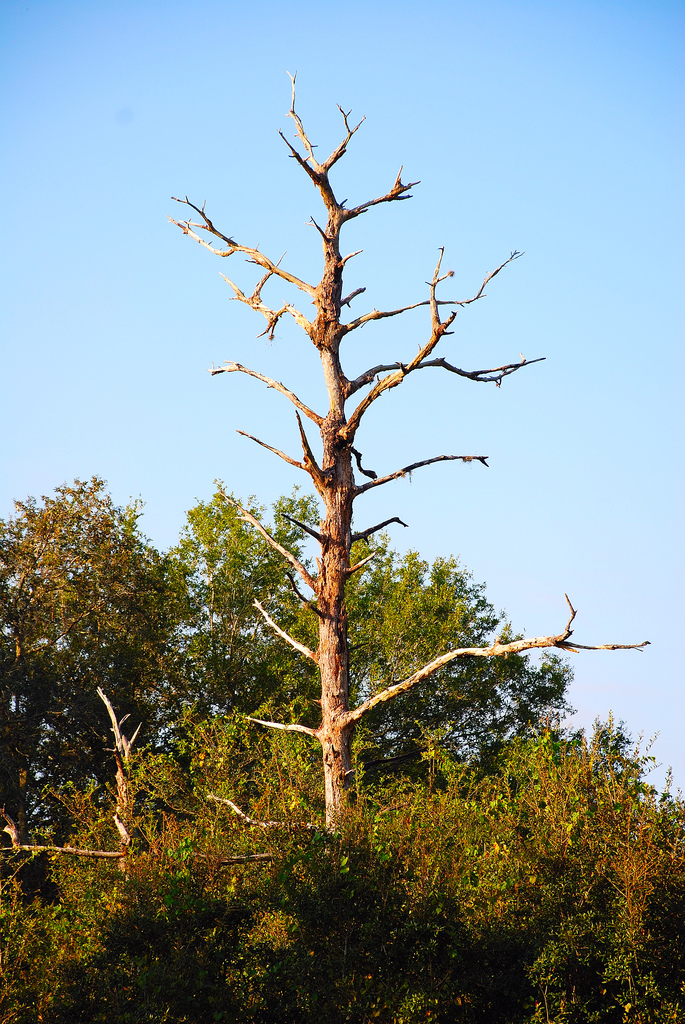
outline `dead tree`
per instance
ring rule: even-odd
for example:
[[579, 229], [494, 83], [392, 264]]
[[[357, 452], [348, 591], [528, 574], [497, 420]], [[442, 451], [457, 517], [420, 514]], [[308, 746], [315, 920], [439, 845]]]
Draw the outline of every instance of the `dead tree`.
[[117, 794], [116, 808], [113, 819], [119, 834], [119, 851], [109, 851], [22, 843], [18, 828], [12, 818], [8, 815], [3, 806], [0, 815], [6, 823], [3, 831], [9, 834], [12, 844], [11, 850], [33, 853], [47, 852], [64, 854], [79, 857], [114, 861], [122, 872], [126, 873], [125, 865], [131, 842], [131, 831], [132, 809], [128, 781], [128, 766], [131, 749], [140, 729], [140, 724], [130, 740], [121, 732], [121, 727], [129, 716], [125, 715], [122, 719], [118, 720], [111, 703], [102, 689], [98, 687], [97, 692], [107, 709], [110, 719], [115, 740], [115, 746], [111, 751], [114, 755], [117, 768], [116, 774]]
[[[265, 334], [272, 338], [281, 317], [290, 316], [304, 330], [319, 354], [328, 395], [328, 410], [320, 413], [307, 406], [287, 385], [230, 360], [210, 370], [211, 374], [243, 372], [281, 393], [294, 405], [303, 453], [300, 460], [250, 435], [244, 435], [309, 475], [323, 503], [324, 515], [318, 531], [302, 526], [320, 545], [316, 576], [273, 538], [253, 515], [241, 508], [240, 513], [287, 562], [315, 597], [301, 599], [318, 618], [318, 647], [313, 651], [287, 634], [257, 601], [257, 608], [272, 629], [303, 656], [317, 664], [321, 682], [321, 724], [315, 729], [297, 723], [285, 724], [252, 719], [271, 728], [308, 734], [322, 745], [327, 825], [333, 825], [353, 773], [351, 750], [355, 726], [373, 707], [413, 688], [454, 658], [493, 657], [539, 648], [581, 649], [570, 641], [574, 610], [561, 634], [450, 651], [352, 709], [349, 703], [349, 653], [345, 587], [352, 574], [362, 571], [372, 556], [351, 565], [350, 554], [354, 540], [366, 538], [397, 518], [393, 518], [354, 535], [352, 531], [353, 503], [360, 495], [422, 467], [442, 461], [479, 462], [487, 467], [487, 456], [441, 454], [380, 476], [362, 466], [362, 459], [354, 444], [365, 413], [382, 394], [403, 384], [409, 375], [427, 368], [438, 368], [472, 381], [501, 384], [505, 377], [538, 360], [522, 360], [486, 369], [466, 370], [435, 354], [440, 341], [449, 334], [460, 309], [483, 298], [487, 284], [521, 254], [515, 251], [484, 279], [476, 293], [465, 299], [438, 298], [438, 288], [454, 274], [442, 271], [442, 248], [424, 300], [384, 312], [374, 309], [344, 322], [343, 311], [364, 288], [345, 296], [343, 286], [344, 267], [358, 252], [341, 255], [341, 232], [347, 224], [377, 205], [404, 201], [418, 182], [402, 182], [402, 167], [388, 193], [351, 207], [338, 200], [328, 179], [331, 170], [343, 156], [362, 122], [352, 125], [346, 112], [340, 108], [345, 132], [341, 142], [326, 159], [320, 162], [295, 106], [295, 77], [289, 115], [296, 127], [295, 145], [281, 133], [290, 155], [319, 192], [326, 211], [325, 227], [311, 219], [322, 241], [324, 270], [319, 284], [308, 283], [260, 251], [220, 232], [204, 210], [186, 198], [175, 201], [185, 204], [199, 216], [199, 220], [176, 221], [170, 218], [183, 232], [223, 260], [240, 253], [264, 272], [249, 295], [226, 276], [235, 298], [266, 317]], [[396, 316], [423, 306], [430, 313], [425, 337], [413, 358], [377, 364], [353, 379], [347, 378], [341, 363], [341, 345], [351, 333], [372, 322]], [[273, 277], [295, 287], [315, 308], [311, 320], [289, 301], [274, 309], [263, 298], [264, 287]], [[319, 431], [323, 455], [317, 460], [307, 437], [302, 417], [314, 424]], [[602, 650], [642, 646], [638, 645], [602, 645]]]

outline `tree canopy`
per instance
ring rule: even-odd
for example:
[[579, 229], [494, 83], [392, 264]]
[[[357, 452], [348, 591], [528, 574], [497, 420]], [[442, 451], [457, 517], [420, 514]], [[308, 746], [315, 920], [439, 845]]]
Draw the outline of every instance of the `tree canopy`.
[[[129, 714], [150, 748], [169, 751], [178, 742], [188, 710], [198, 719], [237, 712], [257, 717], [294, 713], [306, 724], [316, 722], [318, 690], [315, 668], [269, 627], [253, 603], [257, 600], [306, 645], [313, 642], [315, 626], [279, 555], [225, 500], [222, 489], [190, 510], [177, 546], [161, 554], [138, 530], [139, 505], [117, 509], [100, 479], [57, 488], [54, 496], [17, 502], [15, 516], [0, 524], [2, 778], [4, 802], [25, 840], [32, 828], [54, 824], [66, 828], [62, 806], [45, 794], [72, 786], [103, 785], [110, 776], [110, 725], [96, 691], [101, 686], [120, 715]], [[358, 543], [359, 558], [375, 554], [365, 574], [355, 577], [348, 589], [353, 693], [360, 702], [442, 650], [515, 636], [455, 558], [438, 559], [431, 567], [414, 552], [399, 556], [383, 534]], [[401, 757], [419, 755], [429, 735], [461, 758], [481, 758], [544, 717], [562, 716], [571, 669], [554, 657], [536, 666], [523, 654], [495, 662], [467, 661], [449, 665], [396, 703], [375, 709], [372, 728], [358, 735], [359, 762], [389, 772]], [[307, 562], [305, 524], [318, 521], [315, 499], [295, 493], [274, 503], [272, 535]], [[266, 511], [246, 502], [257, 514]]]
[[150, 735], [163, 724], [165, 693], [175, 677], [176, 613], [169, 586], [168, 563], [141, 535], [137, 524], [139, 507], [116, 508], [101, 479], [59, 486], [53, 496], [16, 502], [15, 516], [0, 522], [0, 733], [2, 740], [0, 767], [5, 805], [16, 817], [21, 833], [46, 822], [42, 792], [46, 787], [83, 786], [93, 780], [103, 783], [109, 771], [102, 753], [107, 731], [96, 689], [101, 685], [117, 705], [137, 715]]

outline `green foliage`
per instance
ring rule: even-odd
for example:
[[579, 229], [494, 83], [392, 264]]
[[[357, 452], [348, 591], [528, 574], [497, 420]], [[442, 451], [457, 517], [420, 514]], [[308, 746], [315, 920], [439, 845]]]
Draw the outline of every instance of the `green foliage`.
[[[645, 781], [650, 759], [620, 752], [610, 733], [564, 741], [552, 732], [510, 742], [501, 752], [496, 771], [486, 775], [458, 763], [437, 745], [424, 754], [429, 774], [424, 784], [401, 779], [362, 787], [334, 836], [296, 827], [322, 811], [307, 739], [265, 736], [254, 747], [246, 721], [233, 717], [186, 726], [188, 775], [167, 755], [141, 755], [131, 771], [140, 782], [138, 831], [125, 876], [109, 865], [61, 858], [53, 865], [60, 903], [23, 903], [9, 878], [2, 895], [3, 985], [0, 1020], [131, 1024], [144, 1021], [365, 1022], [463, 1021], [475, 1024], [676, 1024], [685, 1017], [685, 807], [681, 799], [658, 793]], [[226, 808], [205, 798], [209, 786], [247, 806], [252, 816], [291, 822], [288, 828], [248, 828]], [[272, 864], [222, 866], [220, 857], [268, 851]]]
[[[317, 696], [313, 668], [270, 630], [253, 604], [258, 598], [285, 629], [316, 647], [314, 616], [304, 616], [287, 578], [285, 562], [217, 491], [210, 502], [201, 502], [190, 511], [179, 543], [172, 553], [181, 610], [180, 623], [180, 646], [184, 664], [183, 684], [175, 690], [178, 703], [192, 704], [202, 714], [224, 713], [236, 709], [250, 712], [267, 703], [289, 703], [299, 695]], [[319, 521], [314, 500], [294, 494], [289, 498], [281, 498], [274, 506], [273, 536], [301, 559], [303, 531], [289, 523], [284, 512], [307, 524]], [[250, 510], [263, 520], [265, 510], [249, 502]]]
[[0, 523], [0, 779], [4, 802], [26, 836], [29, 829], [55, 820], [55, 813], [40, 796], [46, 784], [61, 788], [70, 782], [84, 786], [92, 779], [103, 781], [109, 773], [108, 758], [103, 754], [107, 733], [96, 689], [100, 684], [119, 708], [135, 714], [150, 736], [164, 715], [163, 695], [173, 677], [175, 616], [168, 581], [168, 563], [142, 537], [137, 529], [138, 507], [116, 508], [99, 478], [57, 488], [55, 496], [16, 502], [16, 516]]
[[[685, 808], [680, 797], [657, 793], [645, 782], [650, 760], [630, 753], [621, 730], [599, 729], [590, 743], [539, 726], [564, 712], [570, 669], [555, 657], [536, 664], [527, 657], [457, 661], [397, 700], [377, 709], [357, 732], [357, 782], [335, 836], [325, 831], [319, 747], [307, 736], [267, 732], [247, 721], [246, 713], [317, 725], [316, 672], [265, 625], [252, 604], [257, 597], [291, 635], [315, 648], [317, 619], [293, 593], [282, 563], [219, 493], [192, 510], [178, 546], [163, 557], [137, 532], [137, 509], [116, 509], [99, 479], [58, 489], [55, 498], [19, 503], [16, 517], [0, 525], [0, 705], [2, 798], [25, 831], [87, 849], [119, 849], [109, 725], [94, 690], [102, 684], [118, 712], [142, 721], [147, 748], [137, 744], [127, 765], [131, 846], [123, 869], [108, 861], [3, 852], [0, 880], [0, 1024], [254, 1021], [408, 1024], [437, 1021], [477, 1024], [675, 1024], [685, 1018]], [[366, 572], [353, 576], [348, 594], [355, 702], [400, 679], [446, 650], [514, 636], [455, 558], [429, 565], [412, 552], [400, 558], [382, 536], [354, 553], [377, 553]], [[304, 561], [306, 534], [286, 517], [316, 524], [316, 504], [295, 494], [273, 509], [275, 537]], [[233, 801], [254, 819], [246, 824], [226, 802]]]
[[[109, 725], [95, 690], [102, 685], [120, 714], [131, 714], [152, 747], [169, 750], [182, 741], [186, 708], [202, 716], [238, 711], [318, 725], [318, 682], [315, 667], [271, 631], [253, 605], [256, 597], [291, 635], [316, 648], [317, 619], [294, 594], [282, 560], [219, 493], [191, 510], [177, 547], [161, 556], [137, 531], [138, 507], [116, 508], [99, 479], [58, 488], [54, 496], [17, 503], [15, 517], [0, 524], [0, 763], [2, 798], [26, 838], [32, 829], [56, 828], [55, 839], [63, 835], [69, 815], [45, 793], [105, 784], [109, 776]], [[358, 700], [403, 676], [450, 646], [487, 642], [501, 623], [483, 594], [454, 559], [438, 559], [431, 568], [413, 552], [400, 559], [382, 536], [372, 544], [378, 556], [367, 570], [351, 579], [348, 596], [354, 695]], [[456, 663], [394, 704], [379, 708], [359, 732], [365, 762], [418, 752], [428, 731], [459, 756], [489, 756], [503, 740], [545, 715], [562, 713], [569, 669], [554, 658], [537, 667], [524, 656], [489, 662]], [[286, 516], [314, 525], [319, 517], [314, 499], [294, 494], [274, 504], [272, 533], [304, 561], [306, 534]], [[360, 557], [371, 548], [358, 544]]]

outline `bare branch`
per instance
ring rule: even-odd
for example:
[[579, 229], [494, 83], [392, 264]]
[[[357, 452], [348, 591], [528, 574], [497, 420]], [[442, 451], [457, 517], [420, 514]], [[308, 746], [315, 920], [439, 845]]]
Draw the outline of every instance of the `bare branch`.
[[294, 568], [313, 591], [317, 593], [317, 583], [304, 566], [295, 556], [275, 540], [255, 517], [221, 489], [217, 492], [231, 505], [241, 513], [240, 518], [249, 523], [256, 529], [272, 548], [280, 553]]
[[109, 700], [101, 688], [97, 687], [97, 692], [107, 709], [112, 724], [112, 728], [115, 738], [116, 749], [124, 761], [128, 762], [131, 749], [140, 729], [141, 725], [139, 725], [130, 741], [121, 732], [120, 727], [129, 716], [127, 715], [118, 722], [112, 706]]
[[374, 551], [369, 555], [353, 566], [349, 567], [346, 571], [347, 574], [351, 576], [351, 575], [364, 567], [370, 562], [378, 556], [378, 552]]
[[[254, 247], [244, 246], [219, 232], [204, 212], [204, 208], [199, 208], [189, 200], [187, 196], [183, 199], [171, 196], [172, 200], [188, 206], [195, 210], [203, 218], [204, 224], [195, 223], [189, 220], [181, 222], [169, 217], [169, 221], [177, 226], [184, 233], [214, 254], [220, 257], [229, 257], [238, 252], [245, 254], [253, 262], [269, 272], [288, 282], [307, 294], [314, 296], [316, 289], [311, 285], [285, 270]], [[223, 250], [215, 249], [212, 244], [206, 241], [194, 230], [194, 227], [214, 235], [226, 243], [228, 248]]]
[[228, 799], [220, 797], [209, 792], [206, 799], [228, 806], [245, 824], [263, 829], [274, 828], [303, 828], [308, 830], [319, 831], [322, 827], [312, 823], [300, 822], [276, 821], [264, 821], [253, 819], [242, 811], [238, 806]]
[[0, 848], [0, 854], [10, 852], [23, 852], [38, 853], [42, 852], [57, 853], [81, 857], [116, 860], [124, 858], [128, 855], [123, 851], [107, 851], [82, 849], [69, 846], [62, 847], [58, 846], [31, 844], [20, 844], [17, 827], [4, 810], [0, 812], [8, 824], [3, 831], [8, 832], [12, 840], [12, 846]]
[[230, 857], [221, 857], [213, 862], [223, 866], [229, 866], [235, 864], [266, 862], [270, 862], [274, 859], [273, 855], [266, 853], [259, 853], [257, 854], [236, 856]]
[[296, 414], [304, 455], [304, 467], [310, 475], [319, 493], [323, 494], [326, 489], [327, 483], [325, 475], [319, 466], [314, 456], [310, 446], [299, 415], [297, 412]]
[[353, 128], [350, 124], [349, 119], [350, 112], [346, 112], [339, 106], [346, 132], [345, 137], [336, 148], [322, 164], [317, 161], [314, 152], [315, 147], [310, 140], [295, 106], [296, 96], [296, 75], [289, 75], [291, 82], [291, 104], [288, 115], [296, 125], [297, 135], [307, 155], [303, 157], [287, 139], [283, 133], [279, 133], [290, 150], [291, 155], [304, 170], [320, 191], [329, 213], [340, 211], [342, 204], [337, 203], [328, 178], [328, 172], [343, 156], [352, 137], [358, 130], [363, 122], [363, 117]]
[[390, 191], [384, 195], [348, 210], [343, 210], [343, 217], [345, 221], [352, 220], [372, 207], [379, 204], [396, 201], [412, 198], [407, 192], [420, 183], [419, 181], [411, 182], [402, 185], [401, 176], [403, 168], [401, 166], [396, 179]]
[[408, 306], [402, 306], [398, 309], [391, 309], [383, 312], [374, 308], [370, 313], [366, 313], [345, 325], [345, 334], [378, 319], [384, 319], [388, 316], [395, 316], [407, 312], [411, 309], [417, 309], [421, 306], [430, 306], [435, 324], [438, 306], [450, 306], [463, 305], [463, 303], [452, 299], [436, 299], [435, 290], [439, 284], [454, 276], [454, 270], [450, 270], [439, 276], [440, 266], [445, 249], [441, 248], [439, 257], [433, 275], [432, 281], [427, 282], [430, 292], [430, 298], [419, 302], [414, 302]]
[[347, 296], [341, 301], [341, 308], [345, 306], [350, 304], [353, 299], [366, 291], [366, 287], [360, 287], [355, 290]]
[[498, 636], [490, 647], [476, 648], [464, 648], [450, 651], [433, 660], [403, 681], [386, 688], [344, 716], [345, 725], [356, 723], [374, 707], [381, 703], [389, 701], [412, 688], [455, 659], [462, 657], [481, 657], [486, 658], [518, 653], [534, 649], [555, 648], [574, 652], [580, 650], [597, 650], [642, 649], [649, 641], [636, 644], [619, 644], [591, 646], [579, 645], [568, 641], [572, 633], [571, 626], [576, 615], [576, 611], [566, 595], [571, 614], [565, 629], [561, 634], [557, 635], [521, 639], [508, 643], [501, 643]]
[[234, 293], [234, 299], [243, 302], [254, 310], [263, 314], [267, 321], [267, 326], [260, 336], [268, 335], [270, 341], [274, 339], [276, 326], [281, 317], [289, 310], [285, 304], [278, 310], [273, 310], [264, 303], [261, 298], [261, 287], [272, 275], [270, 270], [260, 281], [251, 296], [246, 296], [236, 283], [230, 278], [223, 274], [219, 275], [229, 284]]
[[290, 573], [286, 573], [286, 576], [290, 584], [292, 590], [301, 602], [303, 606], [307, 608], [317, 615], [319, 618], [323, 618], [323, 614], [312, 601], [306, 599], [297, 586], [293, 577]]
[[346, 131], [346, 137], [328, 157], [321, 168], [327, 173], [341, 158], [345, 154], [347, 146], [352, 137], [358, 130], [365, 120], [365, 116], [352, 128], [350, 127], [349, 118], [351, 111], [345, 112], [338, 104], [338, 109], [342, 115]]
[[268, 336], [270, 340], [274, 339], [276, 326], [283, 315], [287, 313], [292, 316], [301, 327], [309, 334], [312, 325], [299, 310], [289, 303], [284, 303], [279, 310], [273, 310], [262, 301], [261, 290], [268, 279], [273, 275], [273, 271], [268, 272], [261, 278], [252, 294], [248, 297], [231, 278], [223, 274], [219, 275], [229, 284], [234, 293], [234, 299], [244, 303], [257, 312], [262, 313], [267, 321], [267, 327], [258, 337]]
[[283, 639], [290, 644], [293, 648], [306, 657], [318, 664], [318, 656], [308, 648], [293, 638], [280, 627], [278, 625], [268, 613], [257, 599], [254, 599], [253, 604], [260, 612], [270, 627]]
[[345, 427], [341, 429], [340, 436], [345, 439], [352, 440], [359, 426], [362, 417], [369, 407], [385, 392], [401, 384], [405, 377], [415, 369], [435, 348], [443, 336], [447, 333], [457, 314], [453, 311], [443, 323], [439, 322], [434, 323], [429, 340], [409, 363], [405, 364], [400, 363], [397, 371], [377, 380], [371, 390], [361, 401], [350, 417]]
[[291, 81], [291, 105], [287, 115], [295, 122], [297, 130], [297, 135], [304, 147], [308, 155], [307, 158], [311, 163], [311, 168], [320, 173], [321, 168], [314, 156], [314, 146], [310, 141], [306, 133], [302, 122], [296, 111], [295, 105], [296, 97], [296, 80], [297, 72], [293, 75], [288, 74]]
[[493, 382], [499, 387], [503, 378], [524, 367], [541, 361], [545, 361], [546, 357], [540, 357], [530, 360], [523, 358], [520, 362], [507, 364], [495, 368], [472, 371], [466, 371], [449, 364], [443, 357], [425, 361], [419, 364], [415, 369], [422, 369], [428, 367], [439, 367], [466, 378], [479, 382]]
[[508, 265], [512, 262], [521, 257], [524, 253], [520, 251], [514, 250], [507, 259], [492, 272], [487, 273], [479, 289], [475, 295], [468, 299], [464, 300], [459, 300], [454, 304], [463, 307], [477, 301], [485, 296], [484, 290], [488, 283], [495, 277]]
[[[415, 367], [416, 370], [432, 367], [442, 368], [463, 377], [479, 382], [493, 382], [499, 387], [503, 378], [526, 366], [545, 360], [546, 356], [530, 360], [523, 359], [519, 362], [482, 370], [467, 371], [452, 365], [443, 358], [438, 358], [431, 360], [424, 360]], [[353, 394], [362, 387], [372, 383], [375, 377], [380, 373], [393, 370], [406, 370], [407, 364], [397, 362], [388, 364], [379, 364], [366, 371], [350, 383], [348, 390], [348, 395]]]
[[312, 537], [319, 543], [323, 543], [321, 535], [315, 530], [306, 524], [298, 520], [294, 517], [284, 512], [279, 514], [283, 516], [283, 517], [294, 524]]
[[[344, 332], [347, 334], [369, 322], [396, 316], [404, 313], [410, 310], [431, 304], [428, 299], [389, 311], [379, 311], [374, 309], [370, 312], [365, 314], [345, 325], [342, 325]], [[362, 291], [367, 289], [360, 289], [349, 298]]]
[[352, 133], [346, 121], [348, 136], [341, 146], [322, 164], [317, 163], [314, 153], [314, 146], [308, 137], [301, 120], [295, 109], [295, 76], [290, 76], [292, 85], [291, 105], [288, 115], [295, 123], [297, 130], [297, 135], [307, 154], [304, 158], [281, 131], [279, 134], [288, 147], [291, 155], [307, 174], [319, 190], [330, 215], [338, 215], [340, 208], [332, 189], [328, 177], [328, 171], [334, 162], [341, 157]]
[[372, 470], [365, 470], [362, 465], [361, 461], [362, 457], [361, 453], [356, 449], [352, 447], [351, 451], [355, 458], [359, 472], [372, 480], [377, 478], [378, 474]]
[[304, 414], [319, 426], [323, 423], [323, 418], [310, 409], [292, 392], [281, 383], [258, 372], [245, 367], [241, 364], [231, 361], [225, 361], [224, 365], [219, 367], [212, 366], [208, 371], [211, 375], [215, 375], [226, 372], [240, 372], [259, 380], [266, 384], [268, 388], [275, 389], [286, 397]]
[[273, 447], [250, 434], [240, 430], [235, 431], [245, 437], [254, 441], [254, 442], [280, 457], [289, 464], [295, 467], [306, 471], [304, 464], [293, 459], [280, 450]]
[[404, 527], [408, 527], [408, 524], [404, 523], [399, 517], [392, 517], [364, 531], [352, 534], [351, 543], [367, 539], [370, 536], [374, 533], [382, 529], [388, 525], [396, 522]]
[[[320, 187], [320, 172], [310, 165], [309, 160], [314, 158], [312, 157], [303, 158], [298, 151], [285, 136], [284, 133], [279, 131], [279, 134], [289, 149], [291, 157], [295, 159], [298, 164], [302, 167], [316, 186]], [[318, 164], [315, 165], [318, 169]]]
[[[439, 305], [454, 305], [462, 307], [483, 297], [485, 286], [510, 263], [522, 254], [515, 250], [497, 269], [486, 276], [478, 291], [471, 299], [458, 301], [440, 302], [436, 299], [436, 289], [439, 283], [452, 276], [452, 272], [439, 276], [444, 250], [441, 249], [438, 261], [432, 279], [429, 283], [432, 328], [430, 338], [419, 350], [416, 356], [406, 364], [398, 363], [396, 371], [378, 380], [350, 417], [347, 424], [340, 433], [343, 438], [352, 440], [364, 414], [373, 402], [384, 392], [401, 384], [405, 377], [425, 363], [443, 336], [447, 334], [457, 315], [457, 310], [452, 311], [444, 322], [440, 322]], [[368, 371], [348, 386], [348, 395], [371, 381]]]
[[118, 852], [82, 849], [67, 846], [63, 847], [55, 846], [33, 845], [22, 844], [22, 845], [5, 848], [0, 848], [0, 854], [12, 851], [61, 853], [74, 856], [101, 859], [109, 859], [113, 860], [125, 858], [128, 855], [124, 852]]
[[316, 228], [321, 237], [324, 242], [330, 240], [325, 232], [316, 221], [312, 216], [310, 219], [309, 223]]
[[[431, 282], [429, 282], [430, 296], [431, 320], [434, 331], [439, 326], [440, 322], [436, 292], [437, 286], [440, 281], [445, 279], [438, 276], [444, 256], [444, 247], [440, 247], [439, 252], [440, 253]], [[451, 270], [447, 276], [453, 276]]]
[[[399, 362], [392, 362], [394, 363], [380, 364], [370, 368], [349, 383], [347, 390], [348, 397], [363, 387], [373, 383], [378, 374], [393, 370], [402, 370], [406, 371], [407, 364]], [[423, 305], [429, 304], [426, 301]]]
[[292, 316], [300, 327], [307, 333], [314, 328], [310, 321], [305, 318], [303, 314], [296, 309], [292, 304], [285, 304], [286, 311]]
[[318, 739], [317, 731], [303, 725], [297, 723], [285, 724], [262, 720], [248, 716], [248, 721], [281, 731], [292, 733], [302, 733]]
[[369, 482], [369, 483], [356, 488], [355, 495], [358, 495], [374, 487], [404, 476], [419, 468], [442, 461], [456, 461], [471, 462], [476, 461], [481, 463], [489, 469], [487, 460], [490, 456], [468, 456], [442, 455], [437, 457], [418, 462], [405, 467], [393, 473]]

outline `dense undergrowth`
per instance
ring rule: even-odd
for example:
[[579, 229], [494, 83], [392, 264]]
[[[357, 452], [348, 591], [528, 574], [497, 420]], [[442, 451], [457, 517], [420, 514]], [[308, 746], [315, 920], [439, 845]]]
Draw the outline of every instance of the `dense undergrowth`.
[[[111, 865], [67, 857], [5, 856], [0, 919], [2, 938], [0, 1021], [5, 1024], [44, 1022], [289, 1022], [443, 1022], [583, 1024], [677, 1024], [685, 1019], [685, 808], [681, 798], [659, 793], [646, 782], [650, 759], [623, 751], [610, 730], [599, 730], [592, 740], [560, 738], [551, 730], [509, 743], [487, 773], [459, 764], [432, 743], [411, 778], [358, 778], [355, 794], [334, 836], [298, 824], [320, 821], [319, 763], [306, 739], [265, 737], [258, 746], [243, 719], [231, 718], [188, 727], [177, 756], [141, 754], [131, 762], [130, 785], [136, 796], [136, 839], [124, 873]], [[72, 790], [59, 795], [76, 824], [73, 843], [116, 847], [107, 794]], [[247, 826], [224, 806], [205, 799], [208, 791], [232, 798], [257, 819], [289, 821], [288, 828]], [[272, 854], [271, 862], [226, 866], [220, 857], [259, 852]]]

